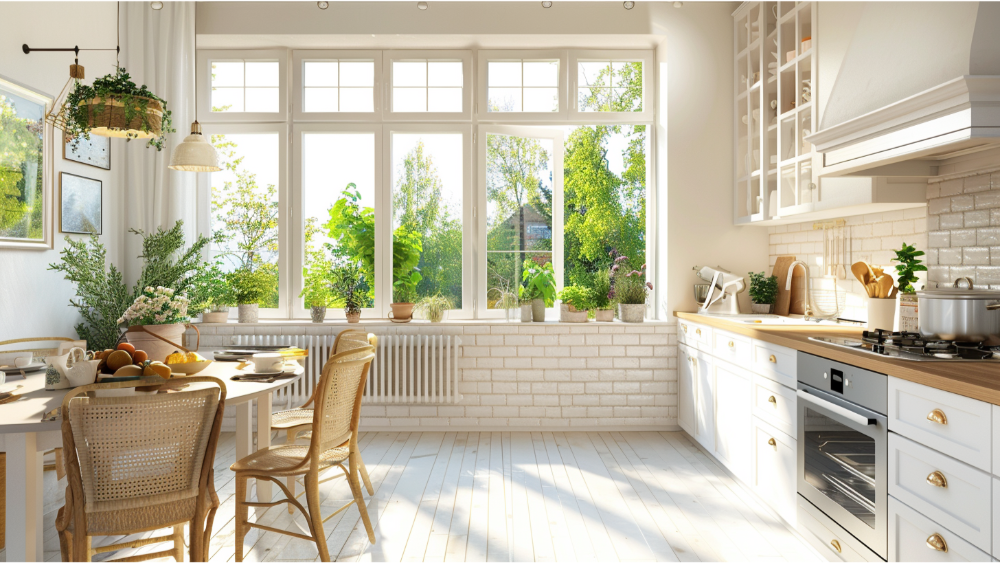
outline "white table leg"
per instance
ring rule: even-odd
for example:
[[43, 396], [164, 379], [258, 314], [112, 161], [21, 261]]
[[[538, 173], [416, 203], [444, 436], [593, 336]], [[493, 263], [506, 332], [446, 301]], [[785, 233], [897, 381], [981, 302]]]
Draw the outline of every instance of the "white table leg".
[[[236, 411], [236, 459], [239, 460], [253, 453], [252, 403], [252, 401], [245, 401], [235, 405]], [[244, 500], [250, 500], [248, 492], [248, 498]]]
[[6, 523], [5, 532], [7, 561], [44, 561], [43, 540], [43, 469], [42, 454], [37, 447], [37, 433], [7, 434], [5, 438], [6, 452]]
[[[260, 397], [256, 400], [257, 406], [257, 450], [270, 448], [271, 443], [271, 426], [272, 396], [270, 393]], [[256, 495], [259, 502], [272, 502], [272, 483], [269, 481], [259, 480], [256, 484]]]

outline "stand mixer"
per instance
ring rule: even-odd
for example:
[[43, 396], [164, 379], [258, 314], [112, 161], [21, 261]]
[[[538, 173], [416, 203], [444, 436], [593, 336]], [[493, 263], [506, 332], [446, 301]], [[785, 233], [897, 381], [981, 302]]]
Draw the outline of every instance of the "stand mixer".
[[694, 270], [699, 278], [709, 283], [708, 293], [699, 311], [702, 314], [709, 314], [736, 315], [741, 314], [737, 296], [746, 289], [744, 278], [736, 275], [718, 266], [714, 268], [694, 266]]

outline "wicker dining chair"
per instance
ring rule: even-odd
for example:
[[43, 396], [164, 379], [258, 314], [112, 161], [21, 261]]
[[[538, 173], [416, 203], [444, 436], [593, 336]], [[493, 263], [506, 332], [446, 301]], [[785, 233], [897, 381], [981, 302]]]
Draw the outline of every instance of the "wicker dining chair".
[[[114, 559], [118, 561], [139, 561], [172, 555], [177, 561], [184, 561], [184, 524], [189, 524], [190, 561], [207, 561], [212, 524], [219, 502], [215, 489], [213, 468], [226, 397], [226, 385], [216, 378], [192, 376], [165, 384], [158, 376], [140, 380], [86, 385], [69, 391], [61, 406], [64, 455], [68, 480], [64, 506], [59, 509], [56, 524], [63, 561], [90, 561], [95, 554], [171, 541], [172, 549]], [[93, 548], [90, 537], [138, 534], [171, 527], [171, 534], [149, 537]], [[134, 392], [101, 393], [110, 390], [124, 390], [137, 388]], [[160, 385], [159, 392], [139, 388]]]
[[[313, 393], [305, 403], [297, 408], [280, 411], [272, 413], [271, 426], [272, 431], [285, 432], [286, 438], [285, 444], [293, 444], [298, 439], [308, 439], [313, 417], [313, 410], [311, 406], [315, 395], [315, 388]], [[332, 349], [331, 357], [337, 354], [367, 346], [377, 348], [377, 336], [360, 330], [349, 329], [339, 332], [335, 340]], [[360, 474], [369, 495], [373, 495], [374, 491], [365, 465], [359, 453], [358, 459]], [[296, 477], [289, 477], [286, 484], [296, 499], [301, 495], [296, 493]], [[293, 513], [293, 508], [290, 504], [288, 508], [289, 514]]]
[[[245, 536], [251, 527], [316, 542], [321, 561], [330, 561], [323, 522], [356, 504], [372, 544], [376, 541], [358, 478], [360, 457], [358, 435], [362, 395], [371, 362], [374, 357], [371, 346], [337, 354], [326, 361], [315, 395], [310, 443], [306, 445], [286, 444], [260, 450], [234, 463], [231, 468], [236, 474], [236, 510], [235, 527], [236, 561], [243, 561]], [[310, 535], [279, 529], [249, 521], [248, 507], [267, 508], [286, 503], [296, 507], [308, 519]], [[354, 499], [323, 519], [320, 508], [319, 485], [342, 475], [320, 480], [320, 472], [339, 466], [347, 479]], [[286, 498], [271, 502], [247, 502], [247, 481], [251, 479], [272, 481], [282, 489]], [[300, 503], [281, 480], [303, 475], [307, 508]]]

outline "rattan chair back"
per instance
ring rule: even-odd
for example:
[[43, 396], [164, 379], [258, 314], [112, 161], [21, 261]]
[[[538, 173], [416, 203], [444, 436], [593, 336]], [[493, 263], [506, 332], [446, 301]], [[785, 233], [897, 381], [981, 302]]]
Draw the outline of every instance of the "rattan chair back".
[[373, 349], [370, 345], [336, 354], [326, 363], [319, 383], [316, 388], [310, 451], [313, 461], [317, 463], [324, 452], [342, 445], [347, 441], [356, 442], [362, 395], [371, 362], [374, 358]]

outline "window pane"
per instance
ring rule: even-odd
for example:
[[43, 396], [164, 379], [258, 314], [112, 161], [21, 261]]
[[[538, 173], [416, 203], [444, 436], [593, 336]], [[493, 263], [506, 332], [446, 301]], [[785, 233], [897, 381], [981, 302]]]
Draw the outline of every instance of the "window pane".
[[578, 65], [578, 81], [580, 86], [611, 86], [610, 80], [611, 68], [609, 62], [580, 62]]
[[278, 62], [246, 62], [245, 71], [245, 86], [250, 87], [272, 87], [277, 88], [279, 85], [279, 66]]
[[213, 112], [240, 112], [244, 111], [244, 88], [213, 88], [211, 105]]
[[340, 90], [340, 112], [374, 112], [374, 107], [373, 88], [342, 88]]
[[428, 85], [434, 87], [457, 87], [461, 88], [463, 85], [463, 64], [460, 60], [455, 62], [428, 62]]
[[515, 62], [491, 62], [488, 62], [488, 85], [491, 87], [518, 87], [522, 85], [521, 64], [519, 61]]
[[279, 111], [279, 88], [246, 88], [245, 93], [246, 112], [260, 112], [273, 113]]
[[535, 62], [525, 61], [523, 72], [523, 85], [527, 87], [530, 86], [545, 86], [558, 87], [558, 62], [554, 61]]
[[369, 61], [351, 62], [340, 61], [340, 86], [363, 86], [372, 87], [374, 84], [374, 63]]
[[304, 93], [304, 112], [335, 112], [339, 109], [337, 105], [338, 99], [338, 88], [305, 88]]
[[394, 87], [421, 87], [427, 85], [427, 63], [423, 61], [418, 62], [393, 62], [393, 74], [392, 78]]
[[[394, 302], [416, 301], [424, 297], [440, 295], [450, 299], [455, 308], [462, 308], [463, 174], [463, 141], [461, 133], [394, 133], [392, 137], [391, 160], [392, 164], [393, 260]], [[416, 281], [410, 292], [404, 283], [396, 283], [404, 280]]]
[[304, 62], [304, 87], [334, 87], [338, 85], [338, 62]]
[[424, 88], [393, 88], [393, 111], [398, 112], [427, 112], [427, 90]]
[[518, 112], [522, 111], [521, 88], [489, 88], [488, 93], [488, 111], [493, 112]]
[[[43, 103], [23, 97], [0, 85], [0, 237], [24, 240], [44, 240], [44, 223], [43, 156], [45, 152], [43, 133], [45, 129], [45, 107]], [[72, 205], [79, 211], [81, 231], [99, 232], [102, 213], [100, 189], [92, 181], [66, 176], [62, 187], [64, 204]], [[81, 183], [73, 193], [68, 193], [68, 182]], [[9, 268], [16, 260], [8, 255], [3, 261]], [[64, 142], [60, 134], [56, 139], [57, 146]]]
[[578, 99], [580, 111], [615, 112], [641, 112], [643, 107], [642, 61], [619, 61], [617, 62], [580, 62], [578, 70], [579, 82]]
[[523, 94], [524, 99], [523, 106], [523, 111], [528, 112], [553, 112], [558, 111], [558, 88], [525, 88]]
[[463, 111], [462, 88], [428, 88], [428, 111], [435, 112], [459, 112]]
[[529, 252], [525, 253], [511, 252], [487, 252], [487, 309], [498, 309], [498, 302], [503, 298], [503, 294], [509, 292], [517, 296], [518, 288], [521, 284], [523, 264], [523, 259], [530, 259], [536, 264], [542, 265], [553, 262], [552, 252]]
[[235, 86], [242, 87], [244, 84], [244, 64], [241, 60], [237, 62], [211, 62], [212, 72], [212, 87], [218, 87]]
[[262, 308], [276, 308], [279, 302], [278, 276], [279, 234], [278, 230], [279, 174], [279, 137], [277, 133], [213, 134], [210, 141], [218, 150], [223, 171], [212, 173], [210, 179], [212, 188], [211, 223], [214, 255], [220, 259], [226, 272], [239, 272], [242, 284], [257, 283], [263, 284], [266, 290], [258, 302]]
[[[358, 268], [361, 299], [359, 305], [363, 308], [374, 307], [375, 269], [375, 138], [373, 133], [308, 133], [303, 136], [303, 182], [305, 274], [304, 281], [307, 286], [338, 282], [342, 276], [349, 276], [352, 268]], [[335, 291], [326, 306], [341, 308], [345, 305], [342, 291]], [[307, 308], [311, 303], [303, 302]]]

